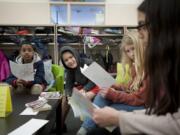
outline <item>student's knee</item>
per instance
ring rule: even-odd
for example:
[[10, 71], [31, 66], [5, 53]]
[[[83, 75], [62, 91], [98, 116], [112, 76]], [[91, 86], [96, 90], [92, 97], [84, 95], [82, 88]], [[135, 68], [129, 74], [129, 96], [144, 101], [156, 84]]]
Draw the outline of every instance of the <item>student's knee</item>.
[[40, 94], [43, 90], [43, 87], [39, 84], [34, 84], [31, 89], [31, 94], [36, 95]]

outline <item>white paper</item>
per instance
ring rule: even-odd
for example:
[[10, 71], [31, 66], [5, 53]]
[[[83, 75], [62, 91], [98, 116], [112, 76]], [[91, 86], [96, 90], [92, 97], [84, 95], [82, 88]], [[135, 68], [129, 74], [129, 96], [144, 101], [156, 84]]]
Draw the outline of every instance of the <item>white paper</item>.
[[10, 61], [10, 65], [11, 71], [13, 75], [20, 79], [22, 79], [26, 81], [30, 81], [34, 80], [34, 72], [33, 63], [23, 64], [18, 64], [14, 62]]
[[[69, 101], [69, 103], [71, 106], [75, 117], [88, 117], [92, 118], [92, 115], [93, 109], [98, 108], [99, 108], [98, 106], [94, 104], [88, 99], [81, 94], [78, 90], [74, 88], [73, 91], [72, 96]], [[112, 132], [116, 127], [114, 126], [107, 126], [109, 127], [105, 127], [108, 131]]]
[[89, 79], [101, 88], [108, 88], [115, 83], [115, 79], [106, 71], [98, 64], [95, 62], [93, 62], [89, 67], [85, 69], [81, 69], [82, 74], [83, 74]]
[[41, 92], [40, 97], [39, 95], [39, 99], [45, 98], [46, 99], [60, 99], [61, 98], [61, 94], [58, 92]]
[[91, 101], [81, 94], [78, 90], [74, 88], [73, 91], [72, 97], [70, 98], [69, 102], [73, 110], [75, 118], [76, 117], [80, 116], [87, 117], [91, 117], [92, 115], [93, 110], [95, 107], [92, 103]]
[[37, 115], [38, 113], [38, 111], [35, 112], [35, 111], [32, 110], [34, 109], [27, 107], [24, 111], [19, 114], [22, 115]]
[[47, 123], [48, 123], [48, 120], [36, 119], [32, 119], [30, 120], [26, 123], [13, 131], [8, 134], [9, 135], [32, 135], [34, 133], [43, 126]]
[[88, 67], [85, 63], [83, 68], [80, 67], [82, 73], [83, 72], [88, 68]]

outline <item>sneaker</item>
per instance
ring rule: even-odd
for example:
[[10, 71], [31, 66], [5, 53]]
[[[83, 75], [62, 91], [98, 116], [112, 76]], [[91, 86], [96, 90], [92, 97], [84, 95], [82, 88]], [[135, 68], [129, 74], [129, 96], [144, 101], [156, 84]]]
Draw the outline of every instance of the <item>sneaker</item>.
[[83, 127], [81, 127], [78, 131], [76, 135], [86, 135], [87, 133], [87, 129]]
[[63, 133], [67, 133], [67, 125], [65, 123], [62, 130]]

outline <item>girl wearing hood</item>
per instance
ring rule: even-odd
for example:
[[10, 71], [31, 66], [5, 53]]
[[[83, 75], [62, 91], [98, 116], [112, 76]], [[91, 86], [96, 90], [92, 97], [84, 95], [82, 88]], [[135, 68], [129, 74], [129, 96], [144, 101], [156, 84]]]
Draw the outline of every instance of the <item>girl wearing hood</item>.
[[34, 80], [32, 81], [27, 81], [20, 79], [16, 77], [12, 74], [7, 78], [6, 82], [11, 85], [14, 89], [15, 92], [20, 93], [25, 92], [29, 92], [29, 88], [31, 94], [40, 94], [42, 92], [46, 85], [46, 82], [44, 78], [45, 75], [43, 62], [42, 62], [40, 57], [39, 57], [38, 53], [35, 52], [35, 49], [32, 44], [27, 43], [23, 43], [21, 46], [20, 51], [20, 55], [18, 56], [17, 57], [15, 61], [16, 63], [21, 64], [33, 63], [34, 67], [34, 73], [35, 71]]
[[60, 55], [61, 61], [66, 70], [66, 74], [65, 81], [66, 81], [65, 88], [65, 95], [62, 100], [62, 116], [61, 128], [63, 128], [66, 130], [64, 126], [64, 122], [68, 111], [69, 111], [69, 107], [70, 108], [68, 104], [67, 97], [71, 96], [73, 87], [77, 87], [83, 95], [84, 94], [88, 99], [92, 100], [97, 93], [98, 93], [99, 89], [94, 83], [87, 78], [81, 73], [80, 68], [84, 67], [85, 63], [86, 65], [90, 65], [93, 61], [90, 59], [84, 58], [80, 58], [80, 57], [77, 51], [71, 47], [67, 46], [63, 46], [60, 51]]

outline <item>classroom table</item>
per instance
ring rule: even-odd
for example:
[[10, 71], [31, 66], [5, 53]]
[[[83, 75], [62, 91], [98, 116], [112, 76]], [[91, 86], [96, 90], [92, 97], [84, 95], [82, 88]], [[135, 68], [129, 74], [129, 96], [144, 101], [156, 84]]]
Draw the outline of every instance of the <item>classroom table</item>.
[[[52, 107], [52, 109], [51, 110], [39, 112], [37, 115], [30, 115], [32, 116], [26, 115], [18, 115], [26, 108], [24, 104], [38, 99], [38, 96], [36, 95], [24, 94], [12, 94], [12, 100], [13, 112], [6, 117], [4, 118], [0, 118], [0, 135], [6, 135], [10, 132], [14, 130], [24, 124], [28, 121], [33, 118], [38, 119], [42, 119], [49, 120], [49, 122], [37, 131], [35, 134], [40, 135], [50, 135], [53, 129], [55, 133], [55, 134], [60, 135], [61, 133], [60, 125], [61, 117], [61, 99], [54, 99], [48, 100], [48, 105], [49, 103]], [[58, 128], [55, 128], [56, 127]]]

